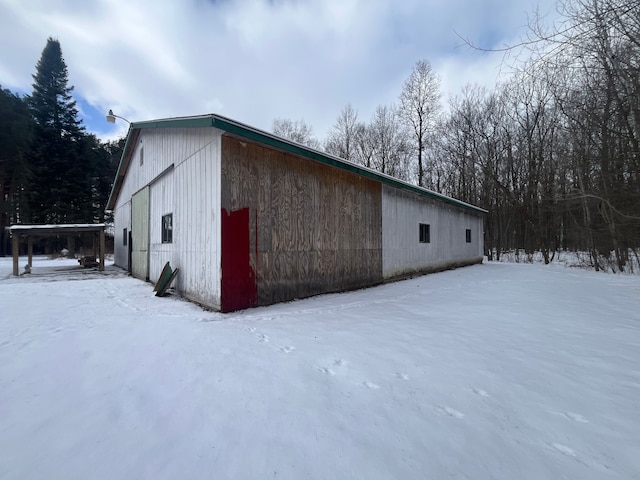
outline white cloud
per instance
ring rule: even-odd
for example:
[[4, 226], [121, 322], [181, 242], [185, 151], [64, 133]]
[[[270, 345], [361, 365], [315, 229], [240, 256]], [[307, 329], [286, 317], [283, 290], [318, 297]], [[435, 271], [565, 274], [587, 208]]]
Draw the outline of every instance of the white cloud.
[[415, 61], [427, 58], [443, 78], [443, 90], [448, 93], [460, 88], [468, 80], [488, 84], [495, 82], [496, 55], [479, 55], [464, 48], [454, 32], [498, 46], [517, 37], [526, 21], [527, 8], [507, 0], [474, 1], [372, 0], [190, 0], [182, 2], [141, 0], [103, 0], [90, 2], [67, 0], [0, 0], [0, 40], [5, 47], [0, 55], [0, 82], [4, 88], [31, 90], [31, 75], [48, 36], [59, 38], [76, 93], [100, 111], [111, 109], [132, 121], [216, 112], [268, 130], [274, 117], [304, 118], [322, 138], [341, 110], [349, 101], [367, 120], [377, 105], [394, 101]]

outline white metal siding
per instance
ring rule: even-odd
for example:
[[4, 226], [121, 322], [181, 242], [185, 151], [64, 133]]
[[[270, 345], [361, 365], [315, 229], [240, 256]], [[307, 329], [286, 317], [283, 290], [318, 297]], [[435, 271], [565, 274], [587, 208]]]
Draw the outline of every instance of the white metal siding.
[[[387, 278], [424, 271], [480, 261], [483, 254], [483, 218], [464, 209], [389, 186], [383, 186], [382, 197], [382, 215], [383, 277]], [[419, 223], [430, 224], [430, 243], [419, 243]], [[466, 229], [471, 229], [471, 243], [466, 243]]]
[[128, 269], [128, 238], [127, 241], [127, 245], [124, 244], [123, 239], [123, 229], [127, 229], [127, 238], [131, 228], [131, 221], [130, 217], [131, 211], [131, 202], [127, 200], [127, 202], [119, 204], [114, 213], [114, 226], [115, 230], [114, 235], [114, 264], [124, 269]]
[[[179, 273], [173, 285], [185, 296], [212, 308], [219, 308], [220, 302], [221, 241], [220, 232], [221, 198], [220, 194], [221, 148], [221, 131], [211, 128], [141, 129], [141, 134], [115, 208], [116, 226], [125, 221], [124, 215], [118, 213], [134, 192], [150, 183], [150, 254], [149, 277], [152, 282], [156, 282], [165, 263], [169, 261], [173, 268], [179, 268]], [[173, 213], [173, 242], [162, 244], [162, 215]], [[139, 166], [139, 149], [144, 146], [144, 164]], [[167, 170], [172, 164], [174, 169]]]

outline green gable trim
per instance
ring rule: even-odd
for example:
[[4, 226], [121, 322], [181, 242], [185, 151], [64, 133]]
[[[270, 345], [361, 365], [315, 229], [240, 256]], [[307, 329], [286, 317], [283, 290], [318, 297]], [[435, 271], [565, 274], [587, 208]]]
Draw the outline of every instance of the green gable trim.
[[131, 128], [143, 129], [154, 128], [187, 128], [210, 127], [212, 126], [213, 121], [211, 116], [206, 116], [202, 117], [191, 117], [175, 118], [164, 120], [159, 120], [139, 122], [135, 122], [131, 124]]
[[239, 137], [275, 148], [296, 155], [357, 174], [397, 188], [409, 191], [477, 213], [486, 214], [487, 210], [402, 181], [390, 176], [368, 169], [327, 154], [306, 147], [219, 115], [210, 114], [201, 116], [170, 118], [150, 121], [136, 122], [131, 124], [124, 151], [116, 176], [115, 182], [107, 206], [107, 210], [113, 210], [120, 187], [129, 164], [130, 149], [135, 141], [130, 141], [133, 137], [137, 138], [140, 129], [163, 128], [196, 128], [213, 127]]
[[213, 126], [219, 129], [278, 149], [348, 171], [384, 183], [447, 203], [480, 213], [487, 213], [487, 210], [475, 206], [401, 181], [394, 178], [359, 166], [305, 147], [256, 130], [252, 128], [248, 128], [223, 118], [216, 116], [213, 120]]
[[132, 124], [130, 126], [116, 174], [105, 210], [107, 212], [112, 211], [115, 207], [115, 203], [118, 196], [128, 168], [130, 160], [130, 153], [131, 145], [135, 144], [139, 136], [139, 131], [133, 129]]

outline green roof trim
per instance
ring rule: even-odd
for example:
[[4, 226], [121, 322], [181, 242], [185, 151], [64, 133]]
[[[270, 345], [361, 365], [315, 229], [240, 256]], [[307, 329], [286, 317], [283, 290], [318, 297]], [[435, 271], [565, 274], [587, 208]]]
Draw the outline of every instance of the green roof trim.
[[386, 184], [478, 213], [487, 214], [487, 210], [467, 203], [400, 180], [365, 167], [357, 165], [337, 157], [276, 136], [225, 117], [213, 114], [199, 116], [172, 118], [132, 123], [129, 132], [112, 191], [107, 206], [107, 210], [113, 210], [118, 193], [130, 160], [130, 148], [135, 142], [132, 138], [137, 138], [141, 129], [156, 128], [194, 128], [213, 127], [237, 136], [293, 154], [348, 171]]

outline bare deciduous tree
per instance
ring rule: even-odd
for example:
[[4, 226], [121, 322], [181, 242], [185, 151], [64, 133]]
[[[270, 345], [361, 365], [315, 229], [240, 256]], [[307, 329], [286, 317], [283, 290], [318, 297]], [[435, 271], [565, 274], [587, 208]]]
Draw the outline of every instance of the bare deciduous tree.
[[287, 139], [316, 149], [320, 149], [320, 142], [314, 137], [312, 127], [310, 126], [302, 119], [294, 121], [289, 119], [276, 118], [273, 122], [272, 131], [274, 134]]
[[[466, 96], [452, 107], [436, 148], [443, 158], [444, 174], [437, 179], [447, 191], [471, 202], [475, 195], [489, 210], [486, 243], [489, 248], [540, 250], [548, 261], [556, 248], [587, 250], [594, 268], [606, 267], [616, 271], [628, 270], [634, 267], [628, 263], [631, 255], [637, 260], [640, 247], [640, 224], [637, 213], [640, 209], [640, 64], [640, 3], [632, 0], [559, 0], [557, 9], [561, 20], [550, 26], [534, 13], [529, 35], [523, 42], [502, 50], [510, 53], [525, 52], [526, 62], [517, 54], [509, 56], [514, 61], [515, 75], [497, 89], [494, 99], [499, 99], [496, 122], [487, 117], [489, 102]], [[488, 136], [484, 131], [488, 124], [498, 126]]]
[[372, 150], [372, 167], [381, 172], [409, 182], [411, 175], [411, 149], [408, 132], [401, 121], [398, 109], [392, 106], [378, 106], [369, 127]]
[[426, 137], [429, 131], [433, 129], [436, 121], [436, 117], [440, 109], [440, 81], [429, 62], [420, 59], [415, 65], [410, 75], [405, 82], [400, 97], [400, 114], [404, 122], [411, 130], [415, 144], [415, 150], [417, 154], [418, 185], [424, 186], [424, 175], [423, 154], [425, 149]]
[[358, 136], [361, 131], [357, 113], [349, 103], [341, 112], [330, 132], [327, 140], [325, 143], [325, 151], [349, 161], [357, 162], [357, 152]]

